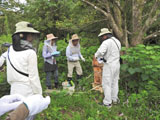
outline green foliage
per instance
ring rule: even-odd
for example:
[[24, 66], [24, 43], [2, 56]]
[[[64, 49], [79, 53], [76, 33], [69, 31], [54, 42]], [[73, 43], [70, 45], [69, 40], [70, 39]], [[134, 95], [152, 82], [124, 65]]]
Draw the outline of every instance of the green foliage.
[[123, 59], [125, 64], [121, 65], [121, 72], [126, 74], [120, 74], [122, 75], [121, 78], [122, 79], [121, 84], [123, 84], [123, 87], [127, 88], [128, 92], [137, 92], [141, 90], [145, 89], [145, 85], [150, 81], [154, 81], [156, 83], [156, 87], [159, 89], [160, 82], [159, 81], [160, 76], [159, 72], [160, 68], [160, 47], [155, 45], [156, 46], [151, 46], [137, 45], [139, 46], [127, 49], [124, 48], [124, 52], [125, 50], [126, 54], [122, 56], [122, 60]]
[[93, 93], [76, 93], [71, 96], [64, 92], [57, 93], [53, 92], [51, 95], [52, 99], [51, 103], [48, 109], [46, 110], [37, 117], [37, 120], [47, 119], [50, 120], [56, 119], [59, 120], [66, 120], [64, 119], [71, 120], [108, 120], [108, 117], [110, 120], [113, 119], [124, 119], [124, 117], [117, 116], [120, 110], [121, 109], [117, 109], [117, 108], [115, 105], [111, 111], [106, 108], [99, 105], [95, 102], [95, 96], [99, 96], [99, 98], [101, 98], [103, 97], [98, 95], [100, 94], [95, 92]]
[[[1, 66], [0, 73], [0, 89], [1, 87], [0, 92], [0, 97], [4, 95], [9, 94], [10, 87], [8, 83], [7, 83], [6, 68], [4, 65], [2, 68]], [[10, 34], [8, 35], [4, 35], [0, 36], [0, 55], [1, 57], [1, 54], [5, 52], [7, 49], [7, 48], [1, 46], [3, 43], [11, 43], [11, 35]]]

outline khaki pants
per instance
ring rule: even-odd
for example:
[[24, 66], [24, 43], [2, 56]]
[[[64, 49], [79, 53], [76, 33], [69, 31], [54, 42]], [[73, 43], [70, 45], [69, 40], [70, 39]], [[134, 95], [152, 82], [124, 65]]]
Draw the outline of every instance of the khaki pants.
[[77, 76], [78, 75], [82, 75], [83, 74], [81, 66], [79, 61], [73, 62], [68, 61], [67, 63], [68, 65], [68, 77], [72, 77], [73, 71], [75, 67], [76, 69]]

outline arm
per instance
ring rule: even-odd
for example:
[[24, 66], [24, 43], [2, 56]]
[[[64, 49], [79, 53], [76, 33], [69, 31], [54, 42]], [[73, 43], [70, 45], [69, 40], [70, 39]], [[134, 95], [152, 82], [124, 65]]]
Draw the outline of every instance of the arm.
[[43, 47], [43, 51], [42, 56], [47, 59], [47, 58], [51, 58], [52, 57], [51, 53], [48, 52], [47, 47], [45, 44]]
[[0, 67], [3, 65], [5, 61], [7, 56], [7, 52], [6, 52], [2, 54], [0, 58]]
[[82, 56], [81, 51], [80, 50], [78, 54], [80, 59]]
[[79, 51], [79, 55], [78, 53], [80, 59], [85, 62], [85, 58], [82, 56], [81, 51]]
[[99, 48], [95, 54], [95, 57], [98, 58], [103, 57], [107, 51], [108, 49], [108, 42], [106, 41], [104, 41]]
[[1, 98], [0, 99], [0, 116], [6, 113], [7, 112], [11, 111], [15, 109], [21, 104], [24, 99], [24, 97], [18, 94], [13, 94], [15, 95], [6, 95]]
[[33, 95], [28, 97], [25, 99], [24, 100], [22, 104], [17, 107], [14, 111], [10, 113], [7, 119], [8, 120], [25, 120], [25, 118], [35, 115], [41, 112], [45, 109], [47, 109], [49, 104], [50, 104], [51, 100], [49, 96], [45, 97], [45, 99], [42, 95], [36, 94], [38, 95]]
[[39, 77], [38, 69], [37, 62], [37, 56], [35, 51], [31, 52], [31, 53], [28, 59], [29, 63], [28, 61], [29, 66], [28, 67], [29, 78], [34, 95], [35, 94], [42, 94], [42, 89]]

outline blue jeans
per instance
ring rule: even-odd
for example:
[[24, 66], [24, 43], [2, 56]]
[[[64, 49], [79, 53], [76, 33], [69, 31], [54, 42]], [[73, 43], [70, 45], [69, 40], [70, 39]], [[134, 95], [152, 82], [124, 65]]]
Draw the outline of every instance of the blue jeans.
[[58, 83], [59, 82], [58, 79], [58, 69], [56, 69], [56, 70], [48, 72], [46, 72], [46, 86], [51, 86], [52, 85], [51, 81], [51, 77], [54, 76], [54, 83]]

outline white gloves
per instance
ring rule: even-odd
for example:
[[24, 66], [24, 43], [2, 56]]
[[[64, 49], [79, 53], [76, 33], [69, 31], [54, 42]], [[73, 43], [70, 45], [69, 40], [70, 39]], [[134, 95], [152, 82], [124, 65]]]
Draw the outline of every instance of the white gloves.
[[42, 95], [38, 94], [36, 95], [34, 95], [29, 97], [24, 100], [24, 102], [27, 106], [29, 110], [29, 115], [27, 116], [32, 116], [36, 114], [41, 112], [42, 111], [47, 108], [51, 101], [49, 96], [48, 95], [45, 99]]
[[85, 58], [82, 56], [81, 55], [81, 59], [84, 63], [85, 62]]
[[103, 62], [102, 58], [98, 58], [97, 60], [99, 64], [103, 64], [105, 62]]
[[48, 95], [45, 99], [42, 95], [39, 94], [35, 95], [25, 98], [23, 96], [16, 94], [12, 95], [7, 95], [1, 98], [0, 101], [0, 116], [6, 113], [7, 112], [12, 111], [10, 110], [15, 110], [18, 106], [24, 102], [27, 106], [29, 111], [29, 116], [35, 115], [36, 114], [42, 111], [47, 108], [50, 103], [50, 101], [51, 101], [49, 96]]
[[8, 112], [15, 109], [23, 102], [24, 98], [23, 96], [16, 94], [12, 95], [7, 95], [1, 98], [0, 101], [0, 116], [6, 113], [7, 112]]
[[73, 57], [73, 59], [72, 57], [73, 61], [78, 61], [79, 59], [79, 57]]

